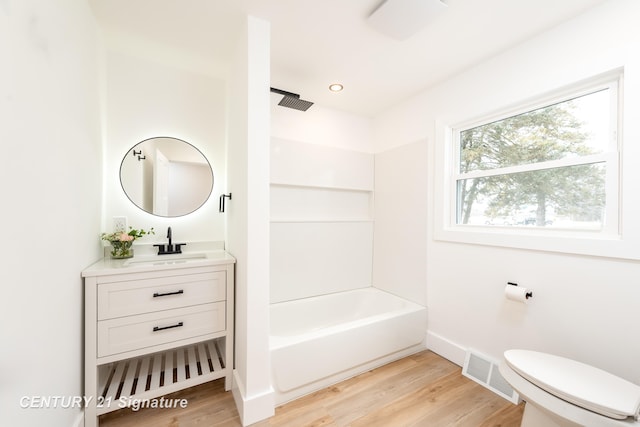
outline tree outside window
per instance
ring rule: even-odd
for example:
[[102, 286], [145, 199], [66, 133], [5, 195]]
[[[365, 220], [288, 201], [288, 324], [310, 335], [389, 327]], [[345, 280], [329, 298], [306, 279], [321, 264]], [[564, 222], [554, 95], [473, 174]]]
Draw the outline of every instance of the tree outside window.
[[456, 223], [466, 225], [527, 226], [591, 229], [601, 229], [605, 220], [607, 159], [606, 154], [611, 145], [612, 106], [610, 89], [606, 88], [574, 98], [516, 115], [458, 131], [458, 167], [456, 179]]

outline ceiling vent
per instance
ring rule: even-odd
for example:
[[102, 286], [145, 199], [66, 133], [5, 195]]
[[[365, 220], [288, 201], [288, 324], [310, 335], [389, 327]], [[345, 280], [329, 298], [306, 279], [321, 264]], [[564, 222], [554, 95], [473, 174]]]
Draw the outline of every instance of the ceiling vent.
[[380, 32], [398, 40], [404, 40], [410, 37], [426, 26], [427, 23], [439, 14], [446, 9], [447, 5], [442, 0], [386, 0], [369, 16], [368, 23], [374, 28]]

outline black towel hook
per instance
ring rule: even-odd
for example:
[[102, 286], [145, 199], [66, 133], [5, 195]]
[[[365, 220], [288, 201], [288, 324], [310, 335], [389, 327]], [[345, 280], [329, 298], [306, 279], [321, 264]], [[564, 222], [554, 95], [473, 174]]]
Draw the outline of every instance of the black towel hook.
[[221, 194], [219, 200], [219, 212], [221, 213], [225, 212], [225, 198], [228, 198], [230, 201], [232, 198], [232, 193], [227, 194]]

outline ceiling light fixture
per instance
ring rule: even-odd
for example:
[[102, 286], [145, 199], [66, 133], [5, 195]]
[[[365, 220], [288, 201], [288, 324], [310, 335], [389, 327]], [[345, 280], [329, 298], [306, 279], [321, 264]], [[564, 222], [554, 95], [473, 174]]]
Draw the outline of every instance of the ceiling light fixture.
[[329, 90], [333, 92], [339, 92], [343, 90], [343, 85], [338, 83], [334, 83], [329, 86]]
[[429, 21], [433, 20], [442, 12], [447, 9], [447, 3], [442, 0], [385, 0], [367, 19], [369, 24], [378, 31], [397, 40], [401, 41], [407, 39], [425, 27]]

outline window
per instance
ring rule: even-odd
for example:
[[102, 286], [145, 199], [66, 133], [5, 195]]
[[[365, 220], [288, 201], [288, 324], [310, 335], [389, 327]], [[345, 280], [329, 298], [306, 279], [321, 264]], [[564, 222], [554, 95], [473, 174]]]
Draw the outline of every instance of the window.
[[504, 230], [524, 229], [616, 233], [618, 228], [618, 196], [617, 89], [618, 79], [587, 87], [529, 108], [451, 129], [453, 150], [452, 179], [450, 183], [451, 225], [464, 228], [480, 227]]

